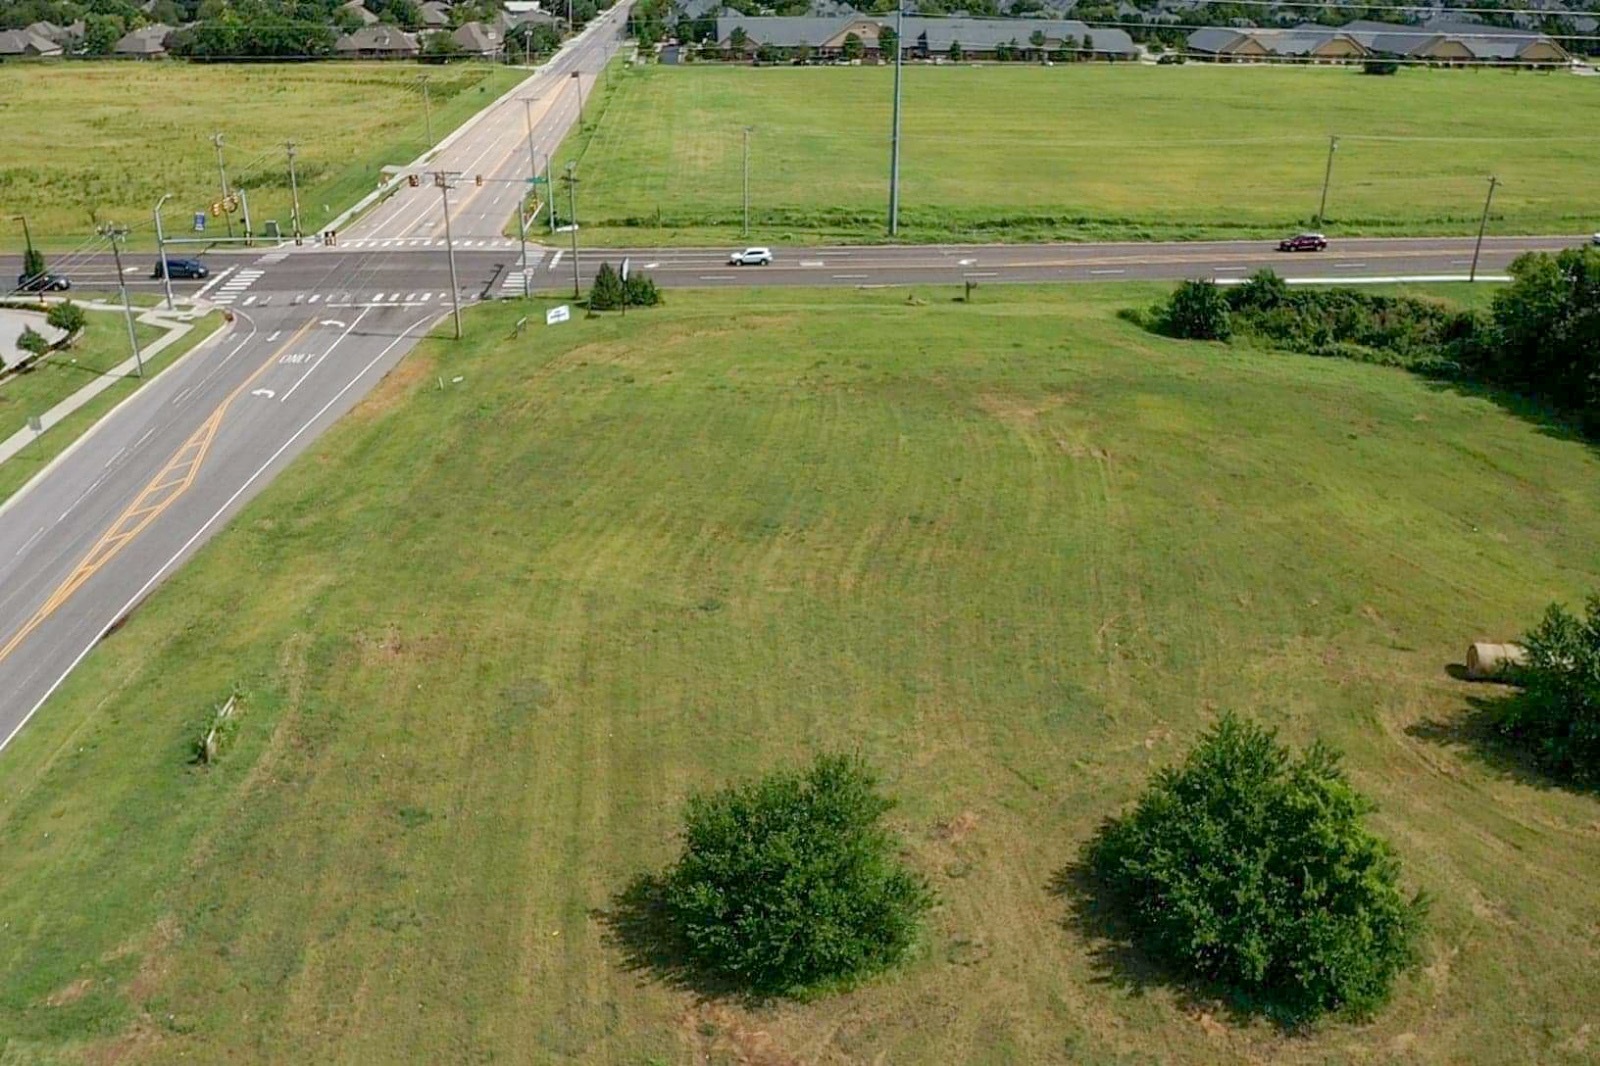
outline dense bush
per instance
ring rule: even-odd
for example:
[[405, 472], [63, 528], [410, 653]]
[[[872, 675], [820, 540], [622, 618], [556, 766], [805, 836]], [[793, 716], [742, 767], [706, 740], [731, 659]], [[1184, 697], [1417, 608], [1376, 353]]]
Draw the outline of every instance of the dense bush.
[[1421, 897], [1405, 900], [1398, 887], [1399, 864], [1390, 847], [1361, 824], [1373, 807], [1344, 777], [1336, 752], [1317, 743], [1297, 759], [1265, 729], [1229, 715], [1202, 739], [1181, 765], [1159, 772], [1131, 813], [1107, 823], [1088, 848], [1089, 866], [1143, 949], [1156, 959], [1189, 976], [1230, 989], [1245, 1006], [1296, 1023], [1335, 1009], [1363, 1015], [1385, 1002], [1396, 974], [1411, 963], [1425, 905]]
[[47, 321], [49, 325], [64, 332], [63, 344], [68, 345], [86, 326], [87, 314], [80, 306], [69, 299], [52, 306], [47, 315]]
[[25, 326], [15, 342], [18, 349], [27, 353], [35, 359], [41, 357], [50, 350], [50, 343], [45, 337], [30, 326]]
[[690, 799], [685, 819], [685, 853], [666, 879], [666, 909], [695, 966], [756, 995], [792, 995], [870, 974], [900, 960], [913, 941], [931, 896], [923, 881], [896, 862], [896, 840], [880, 822], [893, 803], [879, 793], [874, 776], [857, 760], [829, 755], [802, 772], [781, 772], [750, 784]]
[[1228, 340], [1232, 334], [1228, 303], [1216, 285], [1202, 281], [1186, 281], [1181, 283], [1168, 302], [1163, 313], [1159, 317], [1161, 328], [1170, 335], [1183, 339], [1212, 340]]
[[1586, 617], [1581, 619], [1556, 604], [1550, 606], [1540, 624], [1524, 638], [1529, 662], [1517, 673], [1524, 690], [1498, 706], [1497, 728], [1509, 738], [1527, 746], [1541, 765], [1554, 774], [1585, 783], [1600, 782], [1600, 594], [1588, 599]]
[[657, 306], [661, 301], [661, 295], [653, 279], [638, 271], [631, 271], [627, 280], [623, 281], [618, 271], [607, 262], [603, 262], [597, 271], [588, 299], [589, 310], [615, 310], [627, 306]]

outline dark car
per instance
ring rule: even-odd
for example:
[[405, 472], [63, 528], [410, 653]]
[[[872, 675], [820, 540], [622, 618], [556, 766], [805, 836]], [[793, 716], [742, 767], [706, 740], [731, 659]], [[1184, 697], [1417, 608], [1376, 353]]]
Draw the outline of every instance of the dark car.
[[32, 275], [19, 275], [17, 282], [17, 290], [25, 292], [65, 291], [71, 289], [71, 283], [68, 277], [47, 273]]
[[[202, 279], [209, 276], [209, 270], [204, 264], [195, 259], [168, 257], [165, 260], [167, 276], [173, 279]], [[163, 277], [163, 262], [158, 260], [154, 267], [151, 278], [159, 279]]]
[[1277, 249], [1282, 252], [1321, 251], [1327, 247], [1326, 237], [1319, 233], [1302, 233], [1293, 237], [1280, 241]]

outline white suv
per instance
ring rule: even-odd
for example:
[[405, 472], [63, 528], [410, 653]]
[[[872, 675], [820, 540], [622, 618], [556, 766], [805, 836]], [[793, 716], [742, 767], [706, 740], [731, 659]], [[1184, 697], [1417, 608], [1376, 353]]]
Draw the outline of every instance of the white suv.
[[729, 265], [770, 265], [773, 261], [773, 254], [769, 248], [761, 247], [751, 247], [731, 254], [729, 261]]

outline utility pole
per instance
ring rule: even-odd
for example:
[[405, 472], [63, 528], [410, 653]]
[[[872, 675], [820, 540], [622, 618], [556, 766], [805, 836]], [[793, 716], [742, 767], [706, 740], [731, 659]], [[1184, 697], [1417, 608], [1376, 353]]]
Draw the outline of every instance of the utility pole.
[[748, 238], [750, 227], [749, 169], [750, 161], [750, 135], [753, 127], [745, 126], [743, 130], [743, 235]]
[[136, 362], [137, 373], [140, 378], [144, 377], [142, 358], [137, 339], [131, 307], [120, 257], [120, 244], [128, 232], [127, 228], [107, 223], [99, 228], [99, 232], [102, 237], [108, 238], [111, 242], [121, 295], [125, 313], [125, 319], [130, 342]]
[[298, 197], [297, 178], [295, 164], [296, 144], [293, 140], [285, 142], [292, 197], [292, 225], [294, 241], [297, 246], [302, 243], [302, 234], [300, 208]]
[[246, 191], [243, 187], [236, 186], [235, 190], [239, 198], [243, 215], [244, 233], [246, 245], [250, 245], [253, 232]]
[[221, 188], [221, 196], [224, 208], [223, 213], [228, 235], [231, 239], [233, 235], [231, 215], [226, 209], [226, 203], [230, 194], [224, 165], [223, 152], [224, 137], [221, 131], [213, 134], [211, 140], [215, 148]]
[[445, 221], [446, 244], [451, 284], [451, 292], [455, 334], [455, 339], [459, 340], [463, 337], [459, 297], [459, 291], [451, 230], [448, 196], [448, 192], [459, 173], [437, 171], [434, 176], [436, 185], [440, 189]]
[[1469, 274], [1469, 282], [1474, 282], [1478, 266], [1480, 253], [1493, 196], [1498, 183], [1498, 178], [1492, 175], [1489, 179], [1488, 190], [1481, 218]]
[[569, 161], [566, 166], [566, 172], [564, 179], [569, 195], [569, 230], [571, 237], [571, 255], [574, 283], [574, 300], [578, 299], [581, 294], [578, 247], [578, 225], [576, 215], [576, 189], [579, 179], [575, 178], [576, 161]]
[[582, 88], [581, 72], [575, 70], [572, 72], [571, 77], [577, 91], [577, 101], [578, 119], [577, 128], [581, 134], [584, 120], [583, 117], [583, 104], [584, 102]]
[[895, 45], [896, 49], [894, 79], [889, 212], [888, 232], [891, 237], [897, 236], [899, 220], [899, 183], [903, 50], [903, 16], [904, 0], [897, 3], [895, 32]]
[[427, 147], [431, 150], [434, 145], [433, 130], [431, 122], [431, 99], [428, 79], [426, 75], [419, 75], [417, 79], [423, 96], [425, 113], [427, 136]]
[[1338, 136], [1330, 136], [1330, 140], [1324, 180], [1318, 212], [1315, 221], [1319, 226], [1323, 223], [1334, 158], [1338, 143]]
[[26, 255], [27, 259], [32, 259], [34, 254], [34, 248], [31, 238], [31, 230], [29, 226], [25, 215], [18, 215], [13, 217], [22, 223], [25, 235]]
[[174, 304], [170, 277], [167, 267], [167, 260], [164, 247], [164, 236], [161, 212], [163, 205], [175, 194], [167, 193], [158, 201], [153, 211], [155, 228], [158, 244], [158, 258], [161, 265], [161, 274], [164, 284], [166, 304], [169, 311], [174, 309]]
[[[519, 199], [519, 235], [521, 247], [521, 264], [523, 276], [524, 298], [531, 296], [531, 281], [529, 277], [527, 246], [527, 226], [526, 207], [528, 195]], [[538, 173], [536, 163], [531, 112], [532, 98], [524, 97], [528, 154], [530, 170], [529, 193], [536, 194]]]

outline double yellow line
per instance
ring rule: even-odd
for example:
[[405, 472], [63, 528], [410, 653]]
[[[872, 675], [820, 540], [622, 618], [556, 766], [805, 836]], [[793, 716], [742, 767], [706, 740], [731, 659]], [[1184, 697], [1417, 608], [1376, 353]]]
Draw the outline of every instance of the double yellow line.
[[110, 563], [116, 556], [174, 504], [193, 484], [232, 403], [250, 387], [316, 324], [313, 320], [307, 322], [219, 404], [113, 523], [31, 617], [0, 649], [0, 662], [4, 662], [26, 638], [50, 617], [92, 577]]

